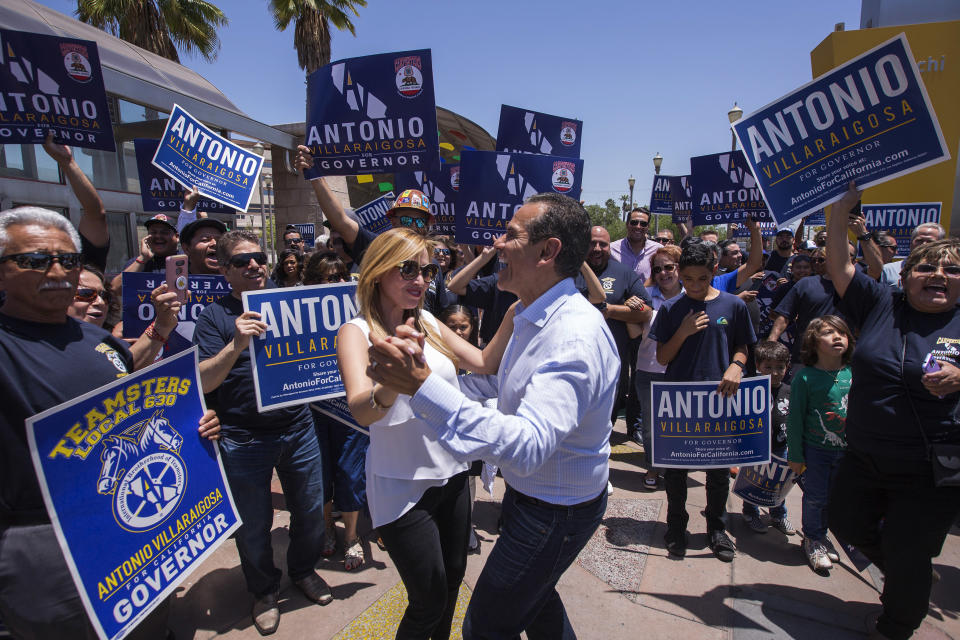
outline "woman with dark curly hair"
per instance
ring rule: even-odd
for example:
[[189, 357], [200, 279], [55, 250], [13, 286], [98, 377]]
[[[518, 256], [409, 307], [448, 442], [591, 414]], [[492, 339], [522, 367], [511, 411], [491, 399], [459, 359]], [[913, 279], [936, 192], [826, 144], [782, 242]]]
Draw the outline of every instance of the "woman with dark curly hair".
[[271, 275], [271, 279], [280, 287], [291, 287], [303, 285], [301, 280], [303, 264], [303, 254], [293, 249], [282, 249], [278, 256], [278, 262]]
[[960, 294], [960, 239], [944, 239], [915, 247], [902, 266], [902, 290], [893, 290], [857, 270], [846, 257], [848, 216], [861, 196], [852, 181], [846, 194], [832, 209], [827, 232], [827, 268], [841, 302], [839, 307], [853, 328], [859, 331], [859, 346], [851, 362], [853, 373], [846, 424], [848, 450], [839, 467], [829, 506], [830, 526], [838, 538], [857, 547], [884, 572], [883, 609], [876, 622], [876, 632], [894, 640], [909, 638], [927, 615], [932, 579], [932, 559], [940, 554], [947, 533], [960, 512], [960, 482], [955, 469], [943, 466], [942, 459], [960, 453]]

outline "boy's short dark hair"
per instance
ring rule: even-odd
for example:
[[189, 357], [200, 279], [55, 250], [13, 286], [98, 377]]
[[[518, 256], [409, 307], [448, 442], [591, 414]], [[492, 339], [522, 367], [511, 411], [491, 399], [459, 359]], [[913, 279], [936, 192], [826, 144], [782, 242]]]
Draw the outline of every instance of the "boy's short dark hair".
[[717, 255], [713, 249], [713, 243], [699, 242], [694, 242], [687, 245], [682, 251], [678, 264], [679, 271], [689, 267], [703, 267], [712, 271], [717, 263]]
[[754, 350], [754, 356], [755, 362], [758, 366], [762, 361], [771, 361], [789, 366], [791, 355], [789, 349], [781, 342], [769, 341], [762, 341], [757, 343]]

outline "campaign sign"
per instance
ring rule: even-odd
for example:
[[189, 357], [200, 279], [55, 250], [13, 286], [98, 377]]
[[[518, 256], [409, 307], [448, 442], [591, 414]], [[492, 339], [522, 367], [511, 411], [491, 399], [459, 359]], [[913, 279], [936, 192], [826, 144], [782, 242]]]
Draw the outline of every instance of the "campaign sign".
[[809, 227], [812, 226], [826, 226], [826, 220], [824, 209], [820, 209], [806, 216], [804, 220], [804, 224]]
[[260, 412], [342, 395], [344, 391], [336, 358], [336, 337], [340, 326], [358, 314], [355, 298], [356, 282], [248, 291], [242, 293], [244, 311], [258, 311], [269, 329], [261, 335], [251, 339], [249, 348], [253, 370], [257, 405]]
[[393, 227], [386, 215], [388, 210], [392, 207], [395, 197], [393, 191], [382, 196], [356, 209], [353, 213], [361, 226], [377, 236]]
[[[779, 286], [778, 283], [781, 277], [779, 273], [774, 271], [766, 271], [762, 279], [755, 285], [757, 292], [756, 303], [759, 309], [759, 328], [758, 335], [767, 336], [772, 329], [773, 319], [770, 315], [773, 305], [774, 295]], [[784, 335], [788, 332], [784, 331]]]
[[926, 223], [940, 223], [942, 203], [938, 202], [922, 203], [876, 204], [863, 204], [861, 208], [865, 219], [867, 228], [873, 230], [884, 231], [897, 241], [897, 257], [905, 258], [909, 255], [912, 237], [912, 233], [916, 226]]
[[655, 175], [653, 179], [652, 188], [650, 199], [650, 210], [651, 214], [656, 214], [673, 215], [673, 203], [670, 184], [674, 176], [660, 175]]
[[315, 231], [315, 223], [294, 223], [294, 226], [304, 241], [305, 247], [311, 249], [315, 247], [315, 242], [316, 238]]
[[163, 135], [151, 163], [182, 184], [195, 186], [202, 195], [242, 212], [246, 211], [253, 193], [258, 185], [260, 172], [263, 164], [263, 157], [216, 134], [175, 103]]
[[324, 65], [307, 77], [306, 135], [305, 145], [309, 147], [314, 159], [314, 167], [304, 172], [307, 179], [328, 175], [349, 175], [430, 169], [439, 166], [439, 146], [431, 51], [424, 49], [351, 58]]
[[759, 507], [773, 507], [782, 504], [790, 491], [796, 484], [796, 477], [784, 458], [771, 454], [771, 461], [767, 464], [748, 467], [741, 467], [733, 487], [733, 493], [745, 501]]
[[742, 379], [737, 391], [733, 396], [725, 397], [717, 392], [719, 381], [707, 382], [656, 382], [652, 384], [651, 399], [654, 417], [652, 447], [653, 465], [667, 468], [717, 468], [770, 463], [770, 390], [769, 375]]
[[460, 164], [452, 165], [443, 163], [438, 171], [424, 171], [396, 173], [394, 177], [394, 186], [398, 193], [408, 189], [417, 189], [423, 192], [430, 200], [430, 210], [434, 217], [432, 231], [438, 235], [455, 235], [455, 216], [459, 185]]
[[850, 180], [856, 180], [859, 189], [866, 188], [949, 159], [949, 152], [905, 35], [901, 33], [736, 122], [733, 126], [766, 201], [778, 222], [785, 223], [840, 199]]
[[542, 155], [465, 150], [461, 152], [461, 175], [456, 218], [456, 241], [479, 245], [492, 245], [495, 238], [504, 233], [508, 223], [527, 198], [540, 193], [559, 193], [580, 201], [583, 160]]
[[576, 158], [580, 157], [582, 121], [571, 118], [566, 118], [506, 105], [502, 105], [495, 148], [497, 151], [540, 154]]
[[[743, 238], [750, 237], [750, 231], [746, 224], [738, 223], [731, 223], [731, 233], [733, 238]], [[758, 225], [762, 237], [775, 237], [778, 226], [775, 222], [760, 222]]]
[[691, 176], [669, 176], [670, 196], [672, 203], [672, 222], [677, 223], [689, 223], [692, 212], [692, 207], [693, 191], [691, 181]]
[[692, 210], [693, 223], [696, 225], [741, 222], [751, 215], [757, 221], [773, 221], [761, 192], [742, 151], [727, 152], [690, 158], [693, 187]]
[[[191, 349], [196, 320], [205, 307], [224, 295], [229, 294], [231, 289], [224, 276], [208, 275], [192, 275], [188, 275], [188, 286], [187, 297], [179, 312], [177, 326], [168, 338], [162, 352], [164, 357]], [[122, 303], [123, 337], [137, 339], [155, 319], [155, 310], [151, 300], [151, 292], [165, 282], [165, 273], [122, 272]]]
[[343, 424], [369, 436], [369, 429], [360, 425], [354, 419], [347, 403], [345, 396], [341, 396], [320, 401], [311, 404], [311, 408], [325, 415], [338, 421]]
[[26, 423], [29, 448], [47, 509], [71, 573], [90, 620], [102, 640], [123, 638], [155, 608], [241, 524], [215, 446], [196, 432], [205, 408], [199, 381], [196, 350], [192, 349], [29, 418]]
[[112, 152], [116, 150], [97, 46], [95, 42], [5, 29], [0, 29], [0, 141], [9, 144], [42, 143], [51, 130], [57, 143]]
[[[158, 169], [151, 163], [159, 144], [159, 139], [134, 139], [135, 151], [138, 175], [140, 184], [142, 205], [145, 212], [161, 211], [178, 213], [186, 193], [186, 189], [174, 179]], [[208, 198], [202, 197], [197, 201], [197, 211], [218, 212], [231, 214], [235, 213], [234, 209]]]

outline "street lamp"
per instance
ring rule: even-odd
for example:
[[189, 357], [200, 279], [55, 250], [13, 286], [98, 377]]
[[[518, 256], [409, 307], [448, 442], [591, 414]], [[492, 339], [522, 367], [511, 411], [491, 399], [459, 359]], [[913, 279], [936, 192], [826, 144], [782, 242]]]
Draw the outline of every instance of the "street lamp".
[[655, 175], [659, 175], [663, 159], [663, 158], [658, 151], [653, 158], [653, 162], [655, 169]]
[[[728, 118], [731, 125], [737, 121], [742, 117], [743, 111], [742, 109], [738, 107], [736, 101], [734, 105], [728, 112]], [[732, 146], [731, 151], [736, 151], [736, 137], [735, 133], [731, 129], [732, 142]]]
[[628, 184], [630, 196], [629, 197], [630, 209], [632, 212], [633, 206], [633, 193], [636, 181], [632, 174], [628, 179]]

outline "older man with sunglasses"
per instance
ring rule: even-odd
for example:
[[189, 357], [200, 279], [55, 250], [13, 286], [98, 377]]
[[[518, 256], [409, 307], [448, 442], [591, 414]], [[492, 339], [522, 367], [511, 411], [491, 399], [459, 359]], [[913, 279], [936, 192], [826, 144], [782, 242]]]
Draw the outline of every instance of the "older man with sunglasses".
[[[311, 179], [311, 184], [323, 213], [330, 225], [331, 229], [341, 236], [347, 253], [357, 264], [361, 264], [363, 254], [376, 235], [360, 225], [357, 220], [347, 215], [340, 201], [329, 188], [323, 177]], [[403, 227], [410, 228], [422, 235], [427, 235], [434, 221], [429, 198], [419, 190], [409, 189], [400, 193], [386, 215], [393, 228]], [[438, 316], [445, 306], [446, 290], [443, 274], [438, 274], [431, 282], [424, 299], [424, 308]], [[309, 147], [299, 145], [296, 166], [301, 171], [315, 166]]]
[[274, 566], [271, 533], [273, 518], [271, 479], [276, 468], [291, 517], [287, 563], [289, 577], [308, 599], [323, 606], [333, 600], [329, 587], [313, 569], [321, 554], [324, 528], [321, 456], [310, 410], [303, 404], [260, 413], [257, 409], [253, 376], [248, 346], [252, 338], [268, 330], [258, 312], [243, 310], [242, 293], [267, 287], [266, 256], [255, 233], [245, 230], [232, 230], [220, 237], [217, 247], [220, 268], [231, 287], [231, 293], [208, 305], [197, 319], [193, 342], [199, 347], [201, 382], [205, 393], [214, 393], [224, 427], [219, 449], [234, 499], [243, 524], [235, 536], [247, 587], [255, 599], [252, 610], [254, 624], [263, 636], [277, 631], [280, 615], [278, 604], [281, 571]]
[[[22, 207], [0, 213], [0, 290], [6, 294], [0, 312], [0, 391], [4, 400], [0, 421], [0, 617], [16, 638], [96, 638], [54, 533], [28, 452], [25, 419], [133, 372], [133, 362], [127, 345], [96, 325], [69, 317], [67, 311], [76, 296], [83, 260], [78, 233], [61, 214], [36, 207]], [[137, 637], [162, 637], [166, 613], [165, 609], [150, 615], [134, 633]], [[214, 438], [220, 426], [211, 410], [200, 421], [200, 435]]]

